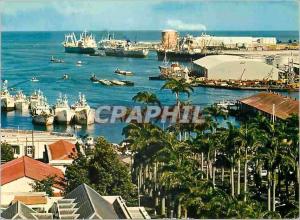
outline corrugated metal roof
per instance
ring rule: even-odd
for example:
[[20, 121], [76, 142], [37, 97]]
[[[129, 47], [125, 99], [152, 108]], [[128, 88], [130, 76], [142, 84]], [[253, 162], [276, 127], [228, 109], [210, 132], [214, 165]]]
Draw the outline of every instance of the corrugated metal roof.
[[122, 218], [122, 216], [118, 216], [113, 206], [107, 201], [98, 193], [93, 189], [87, 185], [86, 184], [82, 184], [69, 193], [63, 198], [66, 199], [75, 199], [76, 207], [78, 209], [76, 213], [79, 214], [79, 218], [87, 219], [90, 218], [95, 215], [98, 216], [103, 219], [118, 219]]
[[273, 112], [273, 104], [275, 104], [275, 115], [277, 118], [284, 119], [288, 118], [291, 114], [295, 114], [299, 115], [299, 100], [295, 100], [289, 97], [273, 93], [267, 93], [263, 92], [265, 93], [259, 93], [257, 94], [240, 100], [240, 102], [247, 105], [271, 115]]
[[[6, 219], [10, 219], [14, 218], [14, 217], [18, 219], [35, 219], [33, 215], [32, 214], [36, 212], [32, 209], [28, 207], [22, 203], [18, 201], [16, 202], [6, 209], [1, 213], [1, 217]], [[15, 217], [16, 215], [18, 217]]]

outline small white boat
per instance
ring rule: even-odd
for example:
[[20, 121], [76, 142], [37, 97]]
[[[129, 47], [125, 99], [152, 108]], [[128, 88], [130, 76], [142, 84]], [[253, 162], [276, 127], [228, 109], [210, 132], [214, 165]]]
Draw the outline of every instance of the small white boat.
[[82, 61], [78, 60], [80, 61], [77, 61], [76, 65], [78, 66], [82, 66], [83, 62], [82, 64]]
[[32, 77], [31, 82], [38, 82], [39, 81], [36, 77]]
[[222, 102], [221, 100], [218, 104], [217, 102], [217, 106], [222, 108], [226, 109], [230, 106], [235, 106], [235, 103], [231, 101], [226, 100], [228, 101], [224, 100]]
[[69, 79], [69, 75], [68, 74], [64, 74], [62, 78], [64, 80], [68, 80]]

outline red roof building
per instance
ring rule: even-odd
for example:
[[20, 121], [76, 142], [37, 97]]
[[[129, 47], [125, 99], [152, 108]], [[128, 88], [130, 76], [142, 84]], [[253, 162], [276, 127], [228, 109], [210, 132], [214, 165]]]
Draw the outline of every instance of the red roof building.
[[299, 100], [294, 99], [290, 97], [281, 95], [279, 94], [266, 92], [263, 92], [256, 94], [246, 98], [239, 100], [242, 112], [246, 112], [251, 111], [260, 112], [267, 115], [271, 116], [273, 113], [273, 109], [274, 111], [274, 115], [276, 118], [283, 119], [283, 120], [287, 118], [293, 114], [299, 115]]
[[67, 141], [63, 140], [59, 140], [59, 141], [53, 143], [48, 146], [48, 154], [49, 160], [73, 160], [73, 158], [77, 156], [77, 151], [75, 145]]
[[[25, 177], [36, 181], [40, 181], [50, 176], [56, 176], [56, 181], [60, 181], [64, 178], [64, 174], [61, 170], [50, 165], [31, 158], [27, 156], [24, 156], [17, 159], [8, 162], [2, 165], [1, 166], [1, 186], [2, 186], [19, 179]], [[59, 184], [54, 184], [54, 187], [58, 189], [63, 189], [63, 186]]]

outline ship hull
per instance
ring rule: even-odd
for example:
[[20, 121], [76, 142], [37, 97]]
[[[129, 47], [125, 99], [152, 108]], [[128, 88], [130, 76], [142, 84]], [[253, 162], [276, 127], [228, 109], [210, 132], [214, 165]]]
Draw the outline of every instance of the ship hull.
[[107, 49], [105, 51], [105, 55], [108, 56], [125, 57], [139, 58], [143, 58], [147, 57], [148, 53], [148, 50], [130, 50], [132, 51], [124, 50]]
[[1, 100], [1, 109], [4, 111], [13, 111], [15, 108], [15, 103], [13, 99], [9, 98], [4, 98], [2, 99]]
[[52, 115], [34, 115], [32, 119], [34, 124], [43, 125], [52, 125], [54, 121], [54, 116]]
[[86, 125], [93, 124], [95, 121], [95, 112], [91, 109], [84, 109], [80, 111], [77, 111], [75, 114], [75, 123], [81, 125]]
[[15, 105], [16, 110], [23, 111], [27, 111], [29, 108], [29, 103], [24, 101], [18, 101], [20, 102], [16, 102]]
[[176, 51], [162, 51], [158, 50], [157, 53], [157, 57], [159, 61], [163, 61], [165, 57], [166, 56], [169, 61], [179, 61], [188, 62], [202, 58], [208, 55], [216, 55], [217, 53], [212, 54], [198, 53], [192, 53]]
[[68, 53], [72, 53], [87, 54], [94, 54], [96, 52], [95, 48], [91, 48], [90, 46], [90, 48], [74, 47], [65, 47], [65, 52]]
[[55, 119], [56, 122], [62, 124], [68, 124], [73, 120], [75, 113], [73, 111], [69, 110], [62, 110], [58, 112], [56, 112]]

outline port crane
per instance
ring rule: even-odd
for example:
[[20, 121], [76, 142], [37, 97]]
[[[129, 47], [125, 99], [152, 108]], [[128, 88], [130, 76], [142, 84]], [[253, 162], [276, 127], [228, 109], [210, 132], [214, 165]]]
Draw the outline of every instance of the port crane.
[[246, 70], [246, 68], [244, 68], [239, 80], [241, 83], [242, 79], [242, 78]]

